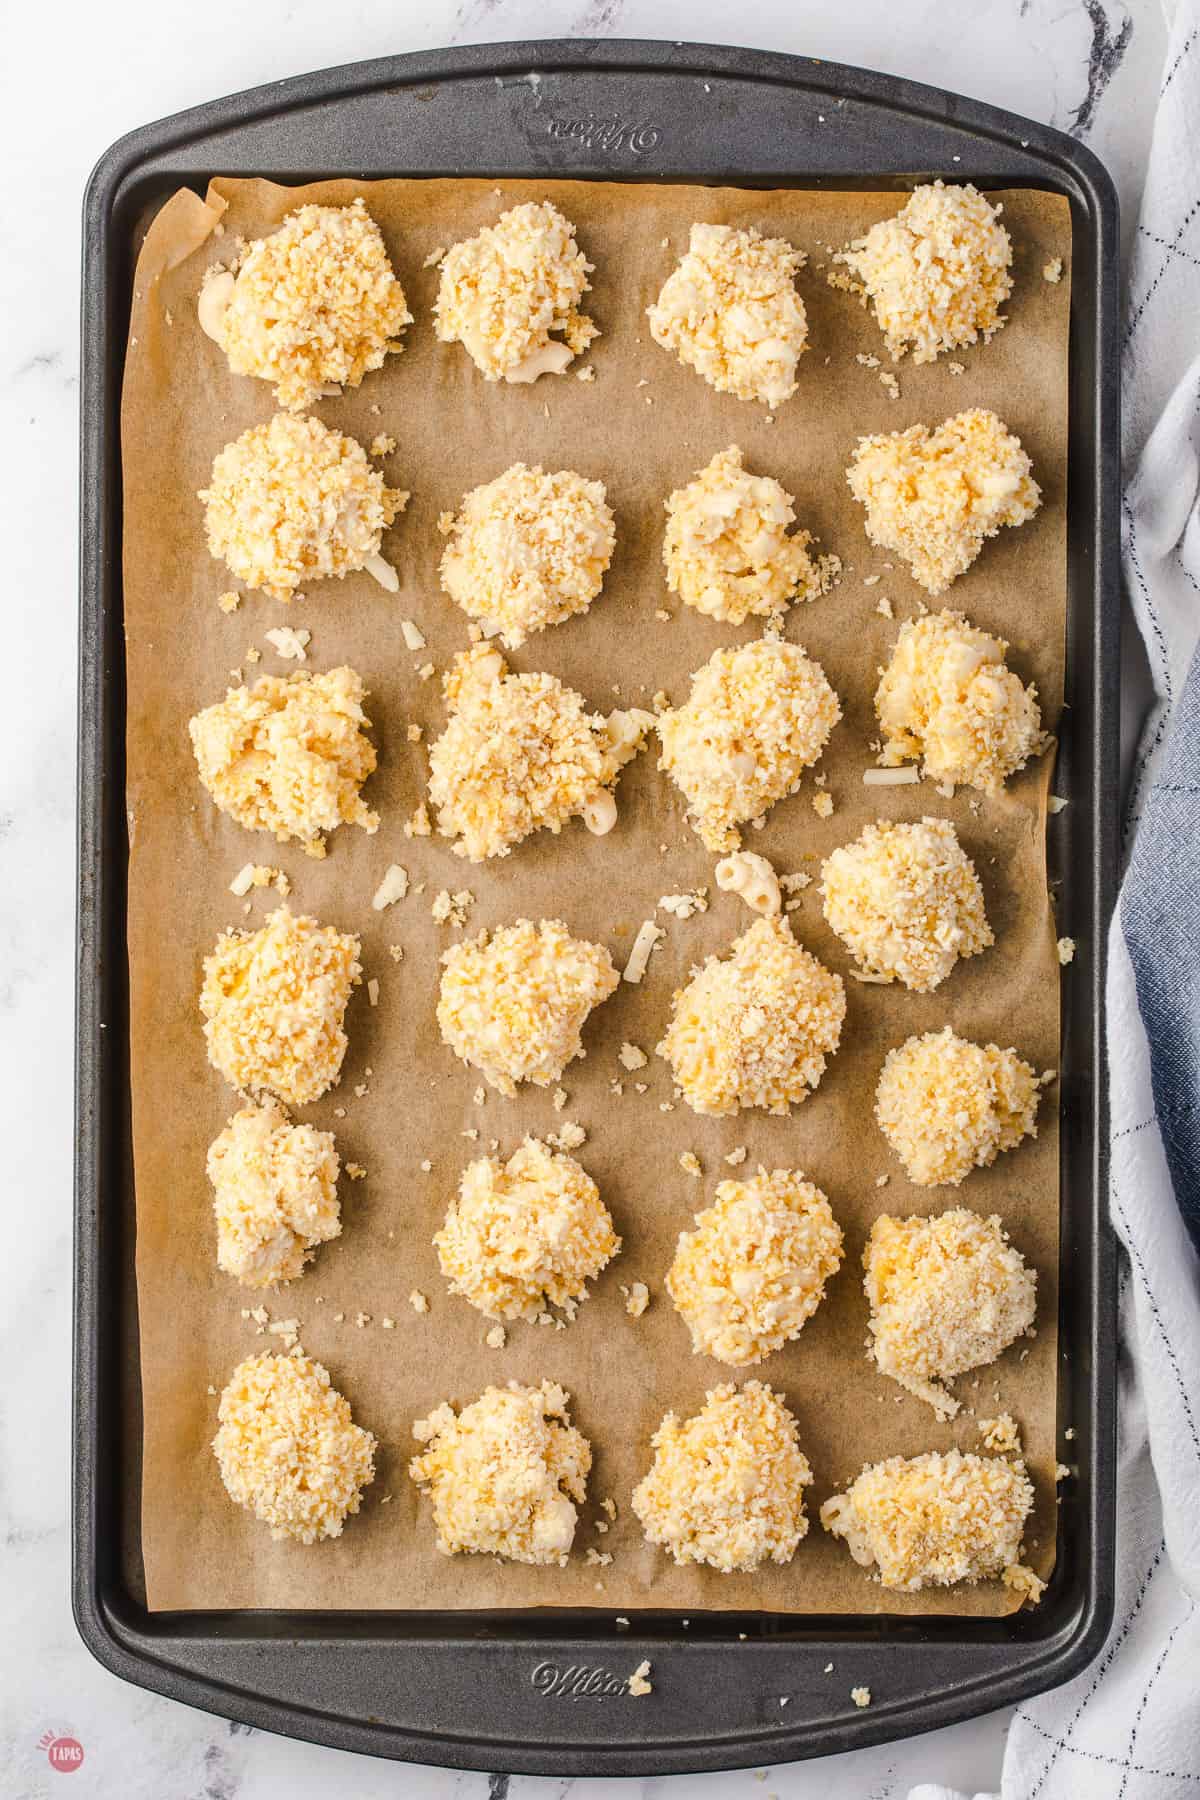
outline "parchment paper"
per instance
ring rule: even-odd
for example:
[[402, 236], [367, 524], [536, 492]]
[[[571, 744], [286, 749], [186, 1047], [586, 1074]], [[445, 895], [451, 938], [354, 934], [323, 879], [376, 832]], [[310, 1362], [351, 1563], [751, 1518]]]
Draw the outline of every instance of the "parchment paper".
[[[132, 1080], [144, 1438], [142, 1542], [151, 1608], [469, 1608], [529, 1606], [1002, 1613], [1013, 1599], [998, 1587], [905, 1597], [882, 1591], [817, 1524], [820, 1502], [878, 1457], [980, 1443], [976, 1419], [1009, 1407], [1020, 1423], [1039, 1494], [1030, 1557], [1044, 1574], [1053, 1560], [1058, 1209], [1056, 1090], [1043, 1099], [1039, 1136], [954, 1190], [912, 1189], [872, 1120], [872, 1092], [885, 1051], [909, 1034], [943, 1026], [1019, 1049], [1039, 1070], [1057, 1066], [1060, 974], [1043, 858], [1048, 757], [975, 811], [968, 789], [945, 801], [929, 785], [866, 789], [876, 672], [922, 595], [902, 566], [869, 547], [843, 476], [856, 436], [990, 404], [1024, 440], [1045, 498], [1035, 522], [992, 541], [946, 602], [1010, 640], [1012, 665], [1038, 685], [1048, 727], [1060, 714], [1064, 655], [1068, 288], [1041, 279], [1046, 259], [1070, 254], [1067, 202], [1032, 190], [1002, 195], [1016, 256], [1009, 324], [990, 345], [962, 354], [965, 373], [900, 365], [898, 402], [855, 354], [884, 356], [874, 319], [825, 282], [828, 253], [897, 207], [896, 195], [521, 181], [339, 181], [301, 189], [222, 179], [208, 198], [180, 192], [154, 218], [138, 262], [123, 404]], [[845, 708], [823, 761], [836, 811], [818, 819], [811, 780], [745, 840], [783, 871], [809, 869], [874, 817], [950, 816], [979, 868], [997, 944], [927, 997], [849, 980], [843, 1042], [816, 1095], [786, 1118], [701, 1119], [672, 1097], [664, 1062], [629, 1077], [615, 1059], [622, 1039], [652, 1051], [687, 970], [751, 924], [741, 900], [716, 893], [712, 866], [651, 750], [621, 777], [617, 831], [598, 840], [577, 823], [476, 870], [438, 838], [407, 841], [401, 830], [425, 789], [425, 749], [405, 741], [409, 721], [435, 736], [444, 721], [439, 678], [468, 626], [437, 585], [438, 514], [516, 459], [574, 468], [606, 482], [619, 539], [604, 591], [587, 616], [541, 634], [510, 659], [518, 669], [548, 667], [602, 709], [685, 695], [688, 675], [720, 644], [754, 635], [700, 618], [668, 598], [660, 564], [664, 497], [732, 442], [796, 496], [798, 517], [847, 567], [837, 590], [790, 613], [786, 631], [822, 662]], [[248, 859], [286, 868], [296, 908], [362, 935], [364, 972], [381, 983], [377, 1009], [361, 986], [348, 1011], [349, 1050], [340, 1087], [306, 1112], [368, 1176], [340, 1182], [345, 1231], [292, 1287], [264, 1298], [272, 1319], [298, 1318], [303, 1341], [380, 1440], [376, 1479], [338, 1542], [281, 1545], [225, 1496], [211, 1450], [218, 1393], [240, 1357], [279, 1344], [242, 1313], [260, 1299], [217, 1272], [205, 1150], [238, 1102], [206, 1060], [197, 1000], [201, 961], [224, 926], [259, 923], [277, 897], [256, 892], [247, 918], [227, 884]], [[346, 203], [360, 191], [382, 227], [415, 316], [400, 356], [318, 414], [366, 442], [383, 430], [398, 439], [386, 472], [414, 497], [383, 546], [402, 574], [398, 598], [364, 575], [320, 583], [288, 608], [251, 593], [230, 617], [215, 602], [234, 583], [207, 551], [197, 493], [222, 445], [274, 410], [267, 384], [233, 376], [195, 320], [202, 271], [306, 199]], [[826, 1190], [847, 1237], [843, 1267], [799, 1340], [754, 1370], [788, 1397], [815, 1473], [808, 1533], [789, 1566], [742, 1577], [680, 1569], [644, 1541], [628, 1504], [663, 1412], [691, 1413], [730, 1371], [696, 1355], [661, 1286], [677, 1235], [729, 1172], [721, 1157], [742, 1143], [755, 1164], [799, 1166]], [[479, 1080], [440, 1043], [434, 1015], [439, 953], [456, 934], [429, 918], [436, 890], [471, 888], [470, 933], [520, 917], [558, 916], [624, 961], [637, 928], [664, 895], [708, 884], [709, 912], [667, 927], [642, 987], [626, 985], [592, 1017], [559, 1115], [547, 1089], [473, 1103]], [[197, 780], [185, 724], [236, 679], [284, 669], [263, 634], [281, 622], [311, 630], [310, 669], [351, 662], [365, 677], [381, 766], [366, 790], [383, 821], [376, 837], [343, 827], [321, 863], [220, 816]], [[947, 1425], [867, 1365], [860, 1251], [878, 1212], [936, 1212], [957, 1203], [1000, 1213], [1039, 1275], [1038, 1336], [958, 1387], [965, 1410]], [[587, 1128], [580, 1155], [611, 1209], [625, 1246], [568, 1329], [513, 1325], [502, 1352], [484, 1346], [490, 1322], [445, 1290], [430, 1241], [470, 1157], [572, 1119]], [[488, 1383], [547, 1377], [563, 1382], [596, 1458], [569, 1568], [537, 1569], [435, 1553], [429, 1510], [406, 1477], [411, 1422], [444, 1398], [467, 1402]], [[567, 212], [593, 264], [594, 382], [549, 377], [528, 388], [485, 384], [461, 347], [438, 344], [430, 322], [438, 275], [424, 260], [524, 199], [547, 196]], [[799, 281], [811, 324], [797, 393], [776, 412], [715, 393], [651, 341], [643, 315], [699, 219], [769, 227], [809, 253]], [[799, 940], [846, 976], [849, 956], [824, 924], [816, 881], [792, 919]], [[425, 888], [382, 915], [369, 900], [392, 860]], [[641, 1278], [654, 1297], [641, 1320], [628, 1318], [618, 1289]], [[405, 650], [401, 618], [417, 620], [430, 648]], [[609, 1494], [620, 1513], [607, 1535], [593, 1527]], [[684, 1149], [700, 1156], [702, 1181], [677, 1166]], [[430, 1297], [427, 1317], [408, 1306], [413, 1287]], [[587, 1566], [587, 1547], [613, 1555], [611, 1567]]]

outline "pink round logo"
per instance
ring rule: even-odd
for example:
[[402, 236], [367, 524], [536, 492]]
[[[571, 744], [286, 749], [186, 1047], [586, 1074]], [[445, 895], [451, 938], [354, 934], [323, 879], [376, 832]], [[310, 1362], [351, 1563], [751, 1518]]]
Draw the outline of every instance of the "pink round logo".
[[59, 1772], [75, 1772], [84, 1762], [84, 1749], [75, 1737], [65, 1736], [53, 1737], [46, 1747], [48, 1760], [52, 1768]]

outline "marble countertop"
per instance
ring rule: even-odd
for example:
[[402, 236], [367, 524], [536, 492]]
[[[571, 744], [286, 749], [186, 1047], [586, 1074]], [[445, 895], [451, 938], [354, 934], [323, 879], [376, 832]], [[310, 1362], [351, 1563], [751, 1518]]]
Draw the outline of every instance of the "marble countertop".
[[[818, 0], [755, 0], [732, 15], [723, 0], [261, 0], [116, 0], [116, 5], [53, 12], [26, 4], [5, 16], [5, 48], [10, 78], [0, 130], [9, 191], [0, 216], [0, 369], [6, 426], [0, 446], [0, 507], [9, 562], [7, 620], [0, 656], [5, 696], [0, 712], [0, 1084], [9, 1115], [8, 1250], [0, 1261], [0, 1587], [7, 1615], [0, 1645], [0, 1790], [18, 1800], [58, 1794], [63, 1780], [39, 1744], [45, 1734], [71, 1733], [84, 1748], [68, 1793], [136, 1800], [321, 1800], [326, 1796], [553, 1800], [607, 1800], [632, 1788], [606, 1779], [539, 1780], [402, 1768], [248, 1731], [122, 1684], [92, 1662], [75, 1635], [67, 1596], [74, 885], [75, 532], [79, 206], [88, 171], [105, 145], [134, 126], [215, 96], [321, 66], [448, 43], [544, 36], [623, 36], [738, 41], [930, 79], [1078, 133], [1104, 158], [1120, 187], [1126, 244], [1133, 228], [1166, 35], [1157, 0], [875, 0], [834, 8]], [[642, 1781], [643, 1793], [796, 1800], [889, 1800], [923, 1778], [974, 1788], [998, 1786], [1004, 1714], [924, 1737], [826, 1761], [720, 1776]]]

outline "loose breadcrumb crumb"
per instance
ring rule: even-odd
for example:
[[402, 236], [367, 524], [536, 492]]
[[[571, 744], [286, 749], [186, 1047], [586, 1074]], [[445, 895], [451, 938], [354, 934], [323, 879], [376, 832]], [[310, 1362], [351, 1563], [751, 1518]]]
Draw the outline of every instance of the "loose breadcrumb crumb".
[[811, 601], [827, 590], [838, 570], [837, 559], [809, 557], [811, 534], [803, 530], [787, 533], [795, 518], [793, 499], [773, 477], [752, 475], [743, 468], [742, 451], [735, 445], [717, 454], [692, 482], [672, 493], [665, 504], [668, 520], [662, 549], [668, 588], [694, 610], [720, 621], [741, 625], [750, 615], [778, 621], [792, 601]]
[[975, 1168], [990, 1165], [999, 1153], [1016, 1147], [1026, 1135], [1036, 1136], [1036, 1112], [1041, 1089], [1034, 1069], [1013, 1050], [975, 1043], [957, 1036], [948, 1025], [940, 1032], [911, 1037], [887, 1056], [876, 1091], [876, 1118], [914, 1185], [958, 1185]]
[[277, 402], [292, 411], [303, 410], [332, 386], [353, 389], [391, 353], [400, 352], [402, 331], [411, 321], [402, 287], [393, 272], [380, 230], [358, 198], [348, 207], [305, 205], [289, 215], [275, 232], [247, 246], [234, 270], [211, 269], [206, 276], [199, 303], [201, 324], [226, 353], [231, 371], [274, 382]]
[[[307, 662], [307, 647], [311, 640], [311, 634], [306, 628], [297, 630], [290, 627], [282, 626], [265, 631], [264, 637], [282, 660], [292, 660], [302, 663]], [[246, 660], [255, 661], [259, 659], [257, 651], [253, 655], [248, 651]]]
[[444, 953], [437, 1016], [443, 1039], [468, 1066], [478, 1069], [492, 1086], [510, 1097], [526, 1079], [543, 1088], [557, 1083], [569, 1061], [584, 1053], [579, 1034], [590, 1011], [614, 992], [619, 980], [608, 951], [601, 946], [572, 938], [562, 921], [544, 919], [538, 926], [523, 918], [512, 925], [453, 946]]
[[697, 222], [691, 228], [689, 248], [647, 312], [652, 338], [717, 390], [775, 407], [796, 390], [796, 365], [807, 344], [807, 314], [793, 282], [806, 257], [783, 238], [763, 238], [757, 230]]
[[995, 1578], [1019, 1561], [1023, 1530], [1035, 1496], [1022, 1462], [953, 1451], [926, 1454], [906, 1460], [897, 1456], [865, 1468], [845, 1494], [835, 1495], [820, 1508], [824, 1529], [845, 1539], [855, 1561], [864, 1567], [877, 1567], [879, 1580], [886, 1589], [907, 1592]]
[[409, 1476], [432, 1500], [438, 1550], [443, 1554], [481, 1553], [529, 1564], [565, 1566], [575, 1533], [578, 1503], [583, 1504], [592, 1457], [588, 1441], [570, 1423], [568, 1394], [556, 1384], [545, 1380], [537, 1387], [491, 1386], [457, 1415], [447, 1402], [413, 1425], [413, 1435], [429, 1448], [409, 1461]]
[[720, 1117], [753, 1106], [778, 1115], [803, 1101], [819, 1083], [829, 1057], [838, 1047], [845, 1010], [843, 981], [795, 942], [788, 921], [762, 917], [734, 942], [727, 958], [710, 957], [674, 997], [671, 1022], [656, 1050], [668, 1063], [685, 1100], [698, 1113]]
[[940, 1417], [954, 1417], [960, 1404], [943, 1385], [963, 1372], [990, 1364], [1018, 1338], [1032, 1331], [1036, 1307], [1036, 1276], [1007, 1238], [998, 1215], [984, 1216], [956, 1207], [934, 1218], [880, 1216], [873, 1225], [863, 1255], [864, 1287], [870, 1306], [868, 1352], [881, 1372], [932, 1406]]
[[1063, 273], [1063, 258], [1055, 257], [1045, 263], [1042, 269], [1043, 280], [1049, 284], [1056, 285], [1061, 281]]
[[1076, 944], [1074, 939], [1064, 935], [1057, 940], [1056, 949], [1058, 961], [1061, 966], [1067, 966], [1073, 961], [1076, 951]]
[[240, 1109], [210, 1146], [205, 1167], [214, 1191], [218, 1267], [248, 1288], [268, 1288], [297, 1279], [317, 1247], [341, 1234], [337, 1189], [339, 1159], [332, 1134], [306, 1124], [291, 1124], [279, 1104], [270, 1101]]
[[724, 1180], [717, 1187], [715, 1204], [696, 1215], [696, 1230], [680, 1234], [675, 1257], [666, 1279], [667, 1291], [691, 1333], [693, 1349], [738, 1369], [754, 1364], [797, 1337], [824, 1297], [825, 1285], [841, 1265], [843, 1239], [826, 1196], [796, 1169], [761, 1170], [747, 1181]]
[[372, 468], [361, 445], [313, 418], [278, 413], [267, 423], [250, 428], [216, 455], [208, 487], [202, 490], [209, 550], [246, 586], [287, 602], [308, 581], [360, 571], [378, 562], [382, 535], [407, 504], [408, 494], [386, 486], [382, 475]]
[[534, 1137], [527, 1137], [505, 1164], [491, 1155], [470, 1163], [462, 1175], [459, 1192], [433, 1242], [450, 1289], [490, 1318], [534, 1320], [549, 1305], [573, 1311], [588, 1296], [587, 1283], [597, 1277], [621, 1246], [595, 1183], [571, 1156], [553, 1153]]
[[264, 1353], [246, 1359], [236, 1367], [221, 1395], [218, 1411], [219, 1428], [211, 1444], [229, 1497], [268, 1525], [274, 1540], [291, 1539], [307, 1544], [341, 1535], [346, 1518], [359, 1510], [362, 1489], [373, 1479], [376, 1439], [371, 1432], [354, 1424], [348, 1402], [332, 1386], [327, 1369], [305, 1355]]
[[1022, 1448], [1019, 1427], [1011, 1415], [1005, 1412], [994, 1418], [987, 1418], [979, 1420], [979, 1429], [986, 1449], [1003, 1454], [1022, 1455]]
[[375, 458], [381, 458], [394, 452], [397, 446], [397, 440], [389, 434], [379, 432], [372, 440], [369, 446], [369, 454]]
[[838, 699], [819, 665], [808, 658], [801, 646], [766, 637], [738, 647], [717, 650], [693, 677], [689, 698], [681, 708], [660, 712], [657, 723], [662, 749], [658, 767], [668, 772], [687, 800], [690, 821], [708, 849], [725, 853], [739, 848], [739, 826], [761, 817], [772, 804], [797, 790], [803, 771], [818, 759], [842, 713]]
[[881, 821], [867, 825], [855, 843], [834, 850], [821, 869], [824, 916], [866, 973], [900, 981], [913, 992], [933, 992], [950, 973], [959, 958], [979, 954], [995, 941], [986, 918], [980, 881], [950, 822], [928, 816], [915, 823]]
[[[1011, 292], [1011, 239], [998, 218], [1002, 208], [991, 204], [972, 184], [945, 186], [941, 180], [916, 187], [898, 215], [880, 222], [832, 259], [859, 280], [864, 305], [870, 303], [891, 355], [898, 361], [910, 349], [915, 364], [931, 363], [941, 352], [989, 340], [1006, 321], [1000, 310]], [[828, 277], [833, 286], [843, 282], [836, 272]]]
[[394, 863], [389, 865], [372, 899], [372, 910], [382, 911], [406, 896], [409, 888], [409, 878], [406, 870], [400, 865]]
[[297, 1106], [313, 1102], [338, 1080], [347, 1043], [342, 1021], [350, 994], [361, 978], [358, 937], [321, 925], [309, 916], [294, 916], [286, 905], [279, 907], [258, 931], [222, 933], [212, 954], [205, 959], [200, 1003], [210, 1063], [238, 1090], [270, 1093], [286, 1104]]
[[544, 373], [559, 373], [600, 334], [593, 320], [579, 310], [580, 301], [591, 285], [586, 278], [592, 267], [576, 243], [573, 226], [550, 202], [527, 203], [503, 213], [496, 223], [450, 249], [443, 258], [435, 314], [435, 330], [441, 342], [461, 342], [488, 381], [531, 382]]
[[427, 1296], [421, 1291], [415, 1289], [410, 1292], [409, 1299], [409, 1304], [418, 1315], [426, 1315], [429, 1310], [429, 1302]]
[[868, 1707], [871, 1703], [871, 1689], [866, 1686], [856, 1686], [850, 1690], [850, 1696], [854, 1705], [860, 1709]]
[[521, 646], [529, 636], [586, 611], [601, 589], [615, 546], [615, 527], [603, 484], [566, 469], [549, 472], [517, 462], [499, 476], [465, 495], [458, 516], [446, 516], [442, 528], [449, 538], [440, 565], [441, 585], [459, 607], [511, 650]]
[[931, 595], [939, 595], [978, 558], [985, 541], [1006, 526], [1019, 526], [1033, 517], [1040, 504], [1040, 489], [1032, 477], [1030, 460], [1018, 439], [990, 409], [976, 408], [951, 416], [935, 429], [919, 423], [897, 433], [861, 437], [846, 475], [852, 494], [866, 511], [865, 528], [869, 541], [902, 557], [909, 565], [914, 580]]
[[633, 1318], [639, 1318], [646, 1312], [650, 1299], [649, 1289], [643, 1281], [635, 1281], [627, 1285], [621, 1284], [620, 1290], [624, 1299], [626, 1313]]
[[622, 1042], [618, 1054], [619, 1061], [624, 1068], [631, 1072], [635, 1071], [646, 1066], [648, 1059], [645, 1053], [636, 1045], [629, 1042]]
[[643, 1697], [653, 1692], [653, 1686], [648, 1677], [651, 1672], [651, 1663], [647, 1660], [643, 1660], [629, 1677], [626, 1684], [628, 1693], [634, 1697]]
[[813, 1480], [809, 1462], [799, 1448], [796, 1421], [780, 1397], [762, 1382], [751, 1381], [739, 1390], [729, 1383], [711, 1390], [701, 1411], [683, 1423], [669, 1411], [651, 1440], [655, 1454], [649, 1471], [633, 1493], [631, 1504], [650, 1542], [665, 1547], [678, 1565], [704, 1563], [722, 1572], [752, 1572], [765, 1561], [787, 1564], [808, 1529], [803, 1490]]
[[223, 613], [230, 614], [237, 610], [240, 604], [240, 595], [235, 591], [231, 590], [223, 593], [218, 597], [218, 607]]
[[356, 824], [371, 834], [378, 828], [378, 817], [361, 798], [360, 787], [376, 767], [376, 752], [365, 733], [371, 726], [362, 706], [367, 695], [360, 675], [343, 665], [325, 673], [261, 677], [253, 687], [229, 688], [225, 698], [192, 717], [188, 727], [201, 781], [219, 808], [247, 829], [269, 831], [279, 842], [298, 841], [309, 855], [324, 855], [325, 835], [341, 824]]
[[908, 758], [923, 758], [925, 776], [933, 780], [969, 785], [991, 795], [999, 792], [1008, 778], [1045, 747], [1036, 687], [1026, 685], [1005, 665], [1006, 642], [972, 626], [962, 614], [944, 611], [903, 623], [890, 662], [878, 686], [874, 702], [884, 736], [882, 763], [890, 768]]
[[818, 791], [811, 796], [811, 802], [814, 812], [821, 818], [831, 817], [834, 810], [834, 802], [831, 794], [826, 791]]

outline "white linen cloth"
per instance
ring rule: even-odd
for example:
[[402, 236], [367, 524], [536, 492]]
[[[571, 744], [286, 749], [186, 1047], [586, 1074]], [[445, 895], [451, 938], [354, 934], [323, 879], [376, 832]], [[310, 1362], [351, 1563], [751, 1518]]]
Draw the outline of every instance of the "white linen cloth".
[[[1200, 1261], [1200, 757], [1200, 38], [1200, 0], [1178, 0], [1173, 18], [1123, 324], [1124, 482], [1121, 529], [1126, 585], [1151, 665], [1156, 695], [1133, 772], [1126, 829], [1127, 869], [1110, 936], [1107, 986], [1112, 1115], [1111, 1217], [1123, 1247], [1120, 1277], [1120, 1396], [1116, 1601], [1113, 1627], [1101, 1655], [1079, 1678], [1018, 1708], [1008, 1734], [1002, 1800], [1200, 1800]], [[908, 1800], [967, 1800], [940, 1786], [912, 1789]]]

